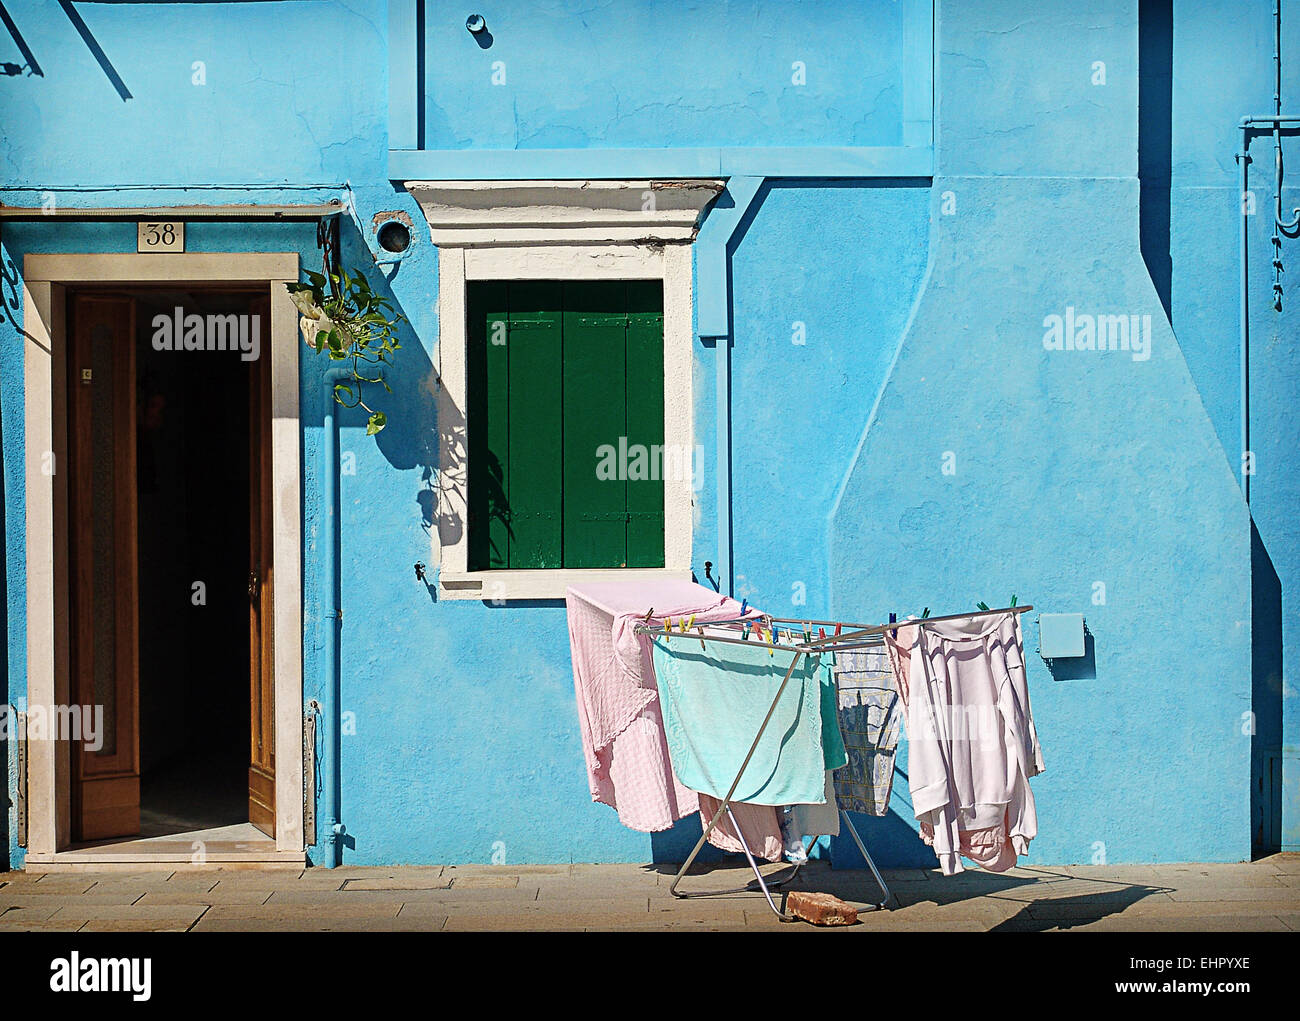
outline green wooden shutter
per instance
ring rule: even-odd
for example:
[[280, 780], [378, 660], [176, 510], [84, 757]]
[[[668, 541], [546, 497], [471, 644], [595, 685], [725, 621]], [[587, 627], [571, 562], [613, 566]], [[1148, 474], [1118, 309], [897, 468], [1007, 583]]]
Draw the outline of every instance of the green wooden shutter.
[[[663, 432], [662, 286], [658, 281], [473, 282], [467, 287], [468, 353], [469, 566], [472, 570], [663, 566], [663, 484], [659, 471]], [[602, 478], [596, 472], [602, 456], [612, 450], [615, 476]]]
[[501, 569], [509, 565], [510, 506], [507, 381], [508, 377], [508, 289], [505, 282], [473, 282], [467, 286], [467, 378], [468, 396], [466, 413], [468, 468], [468, 567], [473, 570]]
[[562, 566], [562, 422], [556, 407], [556, 396], [562, 392], [562, 354], [561, 283], [548, 281], [518, 281], [510, 283], [508, 417], [511, 524], [509, 567], [519, 569], [558, 568]]
[[[626, 383], [627, 404], [626, 425], [629, 447], [639, 446], [651, 452], [644, 479], [630, 474], [627, 488], [626, 566], [631, 567], [663, 567], [665, 562], [664, 535], [664, 469], [682, 465], [682, 452], [664, 453], [664, 388], [662, 283], [658, 281], [630, 281], [627, 286], [628, 328], [627, 332]], [[686, 471], [690, 470], [689, 455], [686, 451]]]

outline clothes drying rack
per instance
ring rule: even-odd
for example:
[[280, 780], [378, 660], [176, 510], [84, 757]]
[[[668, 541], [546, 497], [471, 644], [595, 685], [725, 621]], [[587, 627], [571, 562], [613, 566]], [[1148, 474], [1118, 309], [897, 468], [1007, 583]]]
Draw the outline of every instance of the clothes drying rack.
[[[663, 628], [638, 623], [635, 632], [652, 638], [657, 636], [687, 642], [732, 644], [792, 652], [791, 662], [746, 755], [722, 801], [670, 885], [670, 894], [681, 899], [749, 892], [754, 884], [724, 890], [687, 892], [677, 889], [714, 829], [726, 815], [769, 907], [781, 921], [796, 921], [795, 917], [779, 909], [770, 892], [795, 879], [807, 859], [795, 863], [791, 872], [775, 881], [764, 878], [731, 809], [732, 799], [796, 667], [805, 655], [883, 646], [886, 633], [904, 626], [1027, 612], [1033, 609], [1032, 604], [868, 625], [752, 614], [729, 620], [692, 624], [683, 630], [673, 630], [670, 619]], [[841, 817], [880, 889], [880, 899], [871, 903], [876, 911], [885, 909], [892, 894], [869, 853], [847, 810], [839, 809]], [[771, 638], [763, 642], [761, 630], [753, 641], [748, 638], [750, 630], [761, 626]], [[780, 645], [776, 639], [781, 632], [803, 639]], [[827, 627], [836, 629], [832, 635], [823, 634]]]

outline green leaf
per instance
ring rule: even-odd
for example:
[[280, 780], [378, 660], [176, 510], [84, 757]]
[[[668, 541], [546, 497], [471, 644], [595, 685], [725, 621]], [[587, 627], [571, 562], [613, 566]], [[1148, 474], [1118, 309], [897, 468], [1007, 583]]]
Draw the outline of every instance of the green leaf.
[[387, 422], [386, 415], [381, 412], [375, 412], [370, 417], [366, 431], [366, 435], [371, 436], [376, 434], [386, 426]]

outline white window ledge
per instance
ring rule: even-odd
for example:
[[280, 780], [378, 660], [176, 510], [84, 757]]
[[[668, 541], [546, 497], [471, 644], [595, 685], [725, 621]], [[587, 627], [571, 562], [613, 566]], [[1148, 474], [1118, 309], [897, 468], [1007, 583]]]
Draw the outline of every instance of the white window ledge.
[[666, 579], [691, 580], [692, 572], [688, 569], [656, 568], [614, 568], [610, 569], [560, 569], [441, 572], [438, 581], [439, 597], [447, 599], [502, 601], [533, 599], [564, 599], [568, 587], [587, 583], [620, 580], [650, 579], [659, 580]]

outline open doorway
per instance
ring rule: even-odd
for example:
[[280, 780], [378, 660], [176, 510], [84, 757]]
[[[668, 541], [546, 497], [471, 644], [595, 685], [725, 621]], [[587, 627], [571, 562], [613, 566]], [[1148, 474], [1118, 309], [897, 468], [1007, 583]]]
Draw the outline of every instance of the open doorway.
[[268, 291], [185, 287], [74, 291], [69, 294], [69, 547], [70, 671], [74, 703], [103, 713], [96, 740], [73, 747], [72, 840], [77, 843], [209, 832], [236, 839], [274, 835], [274, 747], [271, 657], [271, 563], [269, 419], [269, 298]]

